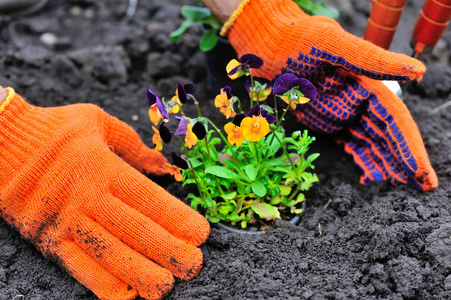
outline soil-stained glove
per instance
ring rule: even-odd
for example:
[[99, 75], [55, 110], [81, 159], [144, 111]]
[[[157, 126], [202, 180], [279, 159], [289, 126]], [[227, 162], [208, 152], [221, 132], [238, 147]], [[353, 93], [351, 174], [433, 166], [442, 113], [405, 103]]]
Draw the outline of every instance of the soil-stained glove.
[[438, 184], [437, 177], [430, 164], [420, 133], [407, 108], [402, 101], [387, 88], [380, 80], [399, 80], [420, 79], [425, 71], [425, 66], [420, 62], [403, 54], [389, 52], [347, 32], [334, 20], [321, 16], [307, 16], [292, 0], [244, 0], [223, 27], [222, 34], [227, 35], [232, 45], [240, 56], [246, 53], [253, 53], [261, 57], [266, 64], [253, 75], [271, 79], [288, 72], [310, 80], [318, 90], [318, 96], [315, 100], [303, 105], [298, 114], [302, 123], [315, 130], [333, 134], [338, 142], [344, 144], [345, 151], [350, 153], [363, 171], [361, 182], [388, 180], [395, 184], [408, 183], [424, 191], [433, 190]]
[[209, 233], [209, 224], [202, 216], [144, 176], [140, 171], [162, 174], [166, 173], [164, 157], [159, 153], [146, 147], [132, 128], [92, 104], [79, 104], [53, 108], [41, 108], [30, 105], [10, 88], [7, 97], [1, 105], [6, 108], [0, 112], [0, 216], [16, 228], [40, 250], [44, 256], [56, 262], [75, 278], [102, 299], [134, 299], [138, 294], [145, 299], [160, 299], [172, 289], [174, 276], [184, 279], [189, 279], [197, 275], [201, 269], [203, 257], [198, 246], [205, 241]]

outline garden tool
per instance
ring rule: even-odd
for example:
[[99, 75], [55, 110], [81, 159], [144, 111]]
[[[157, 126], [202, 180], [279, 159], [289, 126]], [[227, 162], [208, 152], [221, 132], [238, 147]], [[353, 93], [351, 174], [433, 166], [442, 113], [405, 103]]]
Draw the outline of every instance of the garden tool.
[[404, 4], [405, 4], [406, 0], [376, 0], [372, 1], [373, 5], [366, 29], [364, 39], [369, 41], [385, 49], [389, 49], [392, 40], [402, 13]]
[[380, 80], [399, 80], [420, 79], [426, 70], [423, 63], [404, 54], [393, 53], [346, 32], [336, 21], [324, 16], [308, 16], [292, 0], [244, 0], [223, 27], [221, 33], [227, 36], [239, 56], [248, 53], [254, 53], [263, 59], [264, 65], [252, 75], [272, 79], [283, 73], [291, 73], [309, 80], [317, 87], [318, 97], [303, 105], [295, 113], [299, 120], [311, 129], [328, 134], [339, 143], [344, 145], [344, 150], [353, 156], [355, 162], [362, 170], [361, 183], [365, 184], [374, 181], [388, 180], [394, 184], [409, 183], [423, 191], [433, 190], [438, 184], [437, 177], [431, 166], [419, 131], [405, 104], [384, 85]]
[[59, 107], [43, 108], [30, 105], [9, 87], [7, 97], [0, 105], [0, 216], [34, 244], [45, 257], [56, 262], [72, 276], [102, 299], [135, 299], [138, 294], [145, 299], [159, 299], [170, 291], [174, 282], [173, 275], [186, 280], [198, 275], [202, 265], [202, 254], [197, 246], [205, 241], [209, 233], [209, 224], [201, 215], [171, 195], [140, 172], [162, 175], [167, 173], [166, 159], [158, 152], [145, 146], [131, 127], [92, 104], [78, 104]]
[[421, 11], [413, 31], [413, 35], [411, 43], [414, 50], [413, 56], [416, 58], [426, 50], [431, 49], [438, 42], [449, 23], [451, 16], [451, 0], [426, 0]]

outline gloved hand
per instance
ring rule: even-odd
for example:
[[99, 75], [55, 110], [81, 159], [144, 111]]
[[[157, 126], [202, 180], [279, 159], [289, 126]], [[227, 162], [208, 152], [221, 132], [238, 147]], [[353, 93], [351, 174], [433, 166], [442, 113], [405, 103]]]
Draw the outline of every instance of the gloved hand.
[[[334, 135], [337, 141], [344, 144], [345, 151], [350, 153], [363, 171], [361, 182], [388, 180], [395, 184], [407, 182], [424, 191], [431, 190], [438, 186], [437, 177], [431, 166], [418, 129], [404, 103], [387, 88], [380, 80], [397, 80], [420, 79], [425, 71], [425, 66], [420, 62], [403, 54], [389, 52], [343, 30], [338, 23], [329, 18], [321, 16], [307, 16], [292, 0], [244, 0], [223, 27], [222, 34], [226, 34], [239, 56], [249, 52], [261, 57], [265, 63], [261, 69], [255, 71], [252, 75], [272, 79], [281, 74], [289, 72], [309, 80], [314, 84], [318, 91], [318, 96], [315, 100], [303, 105], [297, 113], [300, 121], [312, 129]], [[216, 1], [203, 0], [208, 3]]]
[[138, 171], [149, 172], [159, 175], [167, 173], [164, 158], [160, 153], [146, 147], [132, 128], [92, 104], [81, 104], [52, 108], [41, 108], [30, 105], [12, 90], [8, 88], [8, 94], [0, 109], [0, 216], [16, 228], [40, 250], [45, 257], [56, 262], [75, 278], [102, 299], [132, 299], [139, 295], [147, 299], [158, 299], [170, 291], [174, 283], [173, 275], [186, 280], [198, 275], [202, 265], [202, 253], [197, 247], [205, 241], [209, 233], [209, 224], [203, 217], [144, 176]]

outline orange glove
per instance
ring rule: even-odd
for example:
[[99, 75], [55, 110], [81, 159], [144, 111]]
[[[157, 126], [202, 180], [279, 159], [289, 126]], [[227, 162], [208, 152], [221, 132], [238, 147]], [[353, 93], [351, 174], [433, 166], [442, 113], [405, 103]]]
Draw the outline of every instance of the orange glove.
[[205, 241], [209, 233], [209, 224], [203, 217], [144, 176], [139, 171], [149, 172], [159, 175], [166, 173], [164, 157], [159, 153], [146, 147], [132, 128], [92, 104], [79, 104], [54, 108], [42, 108], [29, 105], [9, 87], [7, 98], [0, 106], [0, 216], [15, 227], [41, 251], [45, 257], [54, 260], [71, 275], [102, 299], [132, 299], [138, 295], [147, 299], [159, 299], [171, 290], [174, 282], [173, 275], [183, 279], [190, 279], [198, 274], [202, 265], [202, 254], [198, 246]]
[[318, 90], [318, 97], [303, 106], [296, 112], [299, 120], [312, 129], [332, 134], [338, 142], [345, 144], [345, 151], [351, 154], [363, 171], [361, 182], [366, 183], [371, 181], [388, 180], [395, 184], [407, 182], [424, 191], [431, 190], [438, 186], [437, 177], [431, 166], [418, 129], [405, 104], [378, 80], [404, 80], [420, 78], [425, 71], [425, 66], [420, 62], [403, 54], [389, 52], [344, 31], [336, 21], [322, 16], [307, 16], [292, 0], [244, 0], [223, 27], [222, 34], [226, 34], [239, 56], [249, 52], [261, 57], [265, 63], [261, 69], [255, 71], [252, 75], [273, 79], [283, 73], [291, 73], [311, 81]]

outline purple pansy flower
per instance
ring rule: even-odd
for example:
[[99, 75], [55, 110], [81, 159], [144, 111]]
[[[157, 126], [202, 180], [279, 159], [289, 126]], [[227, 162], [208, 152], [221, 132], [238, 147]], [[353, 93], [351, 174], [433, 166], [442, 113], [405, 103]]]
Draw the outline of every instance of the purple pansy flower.
[[195, 123], [192, 128], [193, 133], [196, 135], [199, 140], [202, 140], [206, 135], [206, 130], [205, 125], [201, 122], [199, 121]]
[[262, 109], [258, 103], [256, 103], [251, 109], [247, 115], [249, 117], [255, 116], [259, 116], [259, 115], [265, 119], [268, 123], [268, 124], [272, 124], [276, 122], [276, 120], [277, 120], [275, 116], [269, 113], [266, 110]]
[[186, 116], [178, 117], [179, 116], [175, 117], [180, 120], [179, 124], [174, 134], [175, 136], [184, 135], [186, 134], [188, 130], [188, 126], [190, 123], [189, 118], [185, 117]]
[[[304, 78], [299, 78], [293, 74], [289, 73], [286, 73], [277, 78], [273, 86], [273, 93], [289, 104], [292, 109], [295, 109], [298, 104], [302, 104], [307, 102], [317, 97], [317, 91], [314, 85], [308, 80]], [[288, 91], [292, 91], [291, 95], [287, 95]]]
[[147, 91], [147, 97], [150, 108], [149, 111], [149, 117], [152, 123], [156, 124], [157, 125], [162, 118], [165, 123], [169, 120], [169, 117], [165, 106], [161, 99], [156, 95], [148, 88]]
[[195, 85], [192, 83], [183, 84], [179, 82], [177, 84], [177, 89], [176, 94], [178, 97], [178, 98], [182, 104], [186, 103], [188, 99], [188, 94], [192, 93], [194, 91]]
[[171, 151], [171, 157], [173, 161], [173, 164], [178, 167], [182, 169], [188, 169], [189, 166], [186, 160], [179, 156], [173, 151]]
[[263, 65], [263, 60], [256, 55], [252, 54], [245, 54], [240, 57], [238, 62], [236, 59], [231, 60], [226, 67], [227, 74], [231, 79], [235, 79], [243, 75], [249, 75], [249, 68], [260, 69]]
[[160, 125], [159, 132], [161, 137], [164, 143], [168, 143], [170, 142], [172, 138], [171, 132], [163, 123]]

